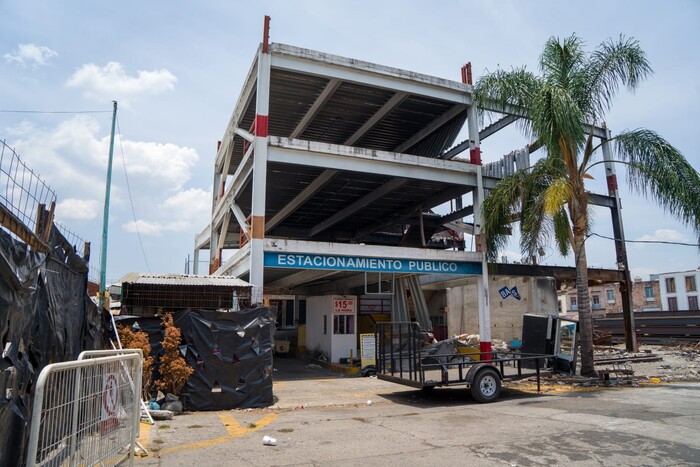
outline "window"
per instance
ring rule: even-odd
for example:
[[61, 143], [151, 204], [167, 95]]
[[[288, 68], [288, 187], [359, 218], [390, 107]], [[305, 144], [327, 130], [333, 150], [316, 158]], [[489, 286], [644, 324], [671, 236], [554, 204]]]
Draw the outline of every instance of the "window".
[[606, 290], [606, 294], [607, 302], [610, 303], [615, 303], [615, 291], [612, 289], [608, 289]]
[[698, 303], [698, 297], [696, 296], [688, 296], [688, 309], [691, 310], [699, 310]]
[[334, 334], [354, 334], [354, 315], [334, 315]]
[[653, 286], [645, 286], [644, 288], [645, 298], [647, 302], [650, 301], [654, 301], [654, 290]]
[[685, 287], [687, 292], [695, 292], [697, 291], [696, 286], [695, 276], [686, 276], [685, 279]]
[[573, 310], [577, 310], [577, 297], [572, 297], [570, 298], [571, 308]]
[[595, 311], [596, 310], [600, 309], [600, 299], [599, 295], [593, 295], [592, 298], [592, 307]]
[[675, 279], [673, 278], [666, 278], [665, 281], [666, 289], [668, 293], [675, 293], [676, 291], [675, 283]]
[[327, 334], [328, 333], [327, 326], [327, 315], [324, 315], [323, 318], [323, 334]]
[[677, 299], [676, 297], [668, 297], [668, 307], [669, 311], [676, 311], [678, 310]]

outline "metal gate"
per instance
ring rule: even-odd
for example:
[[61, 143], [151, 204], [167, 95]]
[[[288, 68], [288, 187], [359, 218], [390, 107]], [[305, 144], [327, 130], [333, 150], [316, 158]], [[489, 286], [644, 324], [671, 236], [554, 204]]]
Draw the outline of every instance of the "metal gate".
[[128, 458], [133, 465], [133, 448], [139, 429], [142, 364], [143, 358], [140, 350], [120, 350], [118, 355], [84, 359], [83, 353], [79, 360], [48, 365], [42, 370], [36, 385], [27, 458], [27, 465], [57, 466], [72, 465], [116, 464]]

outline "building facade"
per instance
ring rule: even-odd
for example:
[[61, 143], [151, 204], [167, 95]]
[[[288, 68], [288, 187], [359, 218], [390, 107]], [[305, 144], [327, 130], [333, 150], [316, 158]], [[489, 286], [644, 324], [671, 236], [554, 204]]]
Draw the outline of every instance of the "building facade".
[[698, 285], [700, 282], [700, 269], [694, 270], [659, 274], [659, 282], [662, 308], [664, 311], [699, 310], [698, 289]]
[[[633, 311], [638, 312], [698, 310], [698, 285], [700, 281], [700, 270], [693, 271], [674, 272], [650, 275], [649, 280], [644, 280], [640, 277], [635, 277], [632, 290]], [[622, 303], [619, 283], [610, 283], [591, 286], [589, 290], [593, 318], [622, 313]], [[578, 308], [576, 291], [573, 287], [564, 290], [560, 290], [558, 294], [560, 314], [576, 315]]]

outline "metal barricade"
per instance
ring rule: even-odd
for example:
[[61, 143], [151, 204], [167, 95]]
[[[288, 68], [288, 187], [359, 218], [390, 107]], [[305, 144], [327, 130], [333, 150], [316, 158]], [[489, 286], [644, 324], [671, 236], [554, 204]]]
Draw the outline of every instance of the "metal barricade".
[[81, 354], [80, 360], [47, 365], [39, 376], [35, 390], [26, 465], [56, 466], [73, 465], [114, 465], [128, 459], [133, 466], [135, 440], [139, 430], [142, 368], [143, 358], [140, 349], [120, 350], [118, 355], [111, 351], [106, 357], [88, 358]]

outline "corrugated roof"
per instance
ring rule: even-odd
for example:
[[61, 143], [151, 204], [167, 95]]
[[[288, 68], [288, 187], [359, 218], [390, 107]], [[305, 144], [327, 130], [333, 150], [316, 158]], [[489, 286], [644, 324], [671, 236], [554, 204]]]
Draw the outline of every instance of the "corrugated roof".
[[252, 287], [251, 284], [241, 279], [229, 276], [205, 276], [191, 275], [169, 274], [147, 274], [129, 273], [129, 280], [122, 280], [123, 283], [162, 285], [197, 286], [211, 286], [234, 287]]

